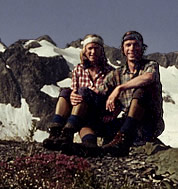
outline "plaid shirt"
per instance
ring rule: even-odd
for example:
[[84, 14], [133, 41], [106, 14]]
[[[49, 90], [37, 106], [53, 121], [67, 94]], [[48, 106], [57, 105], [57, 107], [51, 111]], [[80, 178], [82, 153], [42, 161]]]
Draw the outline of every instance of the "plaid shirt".
[[[109, 96], [116, 86], [125, 83], [130, 80], [139, 75], [143, 75], [143, 74], [148, 72], [153, 73], [155, 73], [155, 81], [150, 85], [152, 92], [152, 99], [150, 103], [149, 101], [150, 111], [150, 118], [151, 118], [149, 123], [143, 123], [149, 127], [149, 124], [154, 125], [155, 129], [155, 133], [154, 134], [155, 136], [159, 136], [162, 132], [164, 129], [164, 122], [162, 118], [163, 117], [162, 100], [162, 86], [160, 82], [159, 66], [157, 62], [148, 60], [141, 60], [138, 65], [137, 73], [135, 74], [130, 73], [127, 64], [124, 64], [126, 65], [115, 70], [110, 72], [105, 78], [104, 83], [99, 89], [100, 93], [104, 94]], [[128, 112], [132, 98], [134, 90], [135, 89], [129, 89], [125, 91], [122, 91], [119, 97], [119, 101], [120, 101], [122, 105], [122, 109], [124, 112]]]
[[99, 88], [103, 83], [103, 81], [107, 73], [112, 69], [109, 65], [104, 68], [97, 73], [93, 81], [90, 75], [88, 69], [84, 69], [83, 64], [79, 64], [74, 68], [72, 78], [72, 82], [71, 86], [72, 90], [77, 90], [82, 87], [87, 87], [91, 89], [94, 88]]
[[[124, 64], [126, 65], [115, 70], [110, 72], [106, 77], [103, 86], [100, 86], [99, 91], [102, 93], [109, 95], [114, 89], [117, 85], [120, 85], [125, 83], [137, 76], [140, 75], [141, 75], [147, 72], [153, 73], [154, 71], [156, 74], [156, 80], [160, 79], [157, 71], [158, 64], [156, 62], [152, 61], [147, 62], [147, 63], [140, 66], [139, 65], [139, 69], [137, 69], [137, 73], [134, 74], [129, 71], [127, 64]], [[119, 100], [123, 106], [123, 111], [125, 111], [129, 108], [131, 100], [132, 100], [133, 92], [136, 89], [129, 89], [125, 91], [122, 91], [119, 97]]]

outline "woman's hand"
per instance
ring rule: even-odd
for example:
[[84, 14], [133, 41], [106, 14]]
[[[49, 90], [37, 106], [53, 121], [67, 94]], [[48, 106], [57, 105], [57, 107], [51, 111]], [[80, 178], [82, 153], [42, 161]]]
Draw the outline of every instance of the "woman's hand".
[[71, 104], [74, 106], [82, 102], [83, 99], [81, 95], [76, 94], [76, 91], [72, 91], [70, 97]]
[[92, 87], [91, 90], [92, 90], [96, 93], [97, 93], [98, 95], [99, 91], [96, 87]]
[[119, 96], [121, 92], [121, 90], [120, 86], [117, 86], [113, 91], [108, 98], [106, 102], [106, 110], [109, 110], [111, 112], [115, 110], [115, 102], [116, 100]]

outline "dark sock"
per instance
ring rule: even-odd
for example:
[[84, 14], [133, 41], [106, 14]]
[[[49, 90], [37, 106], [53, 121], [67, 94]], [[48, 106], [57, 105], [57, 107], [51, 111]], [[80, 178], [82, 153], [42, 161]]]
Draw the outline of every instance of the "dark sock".
[[96, 135], [92, 134], [89, 134], [85, 135], [82, 139], [82, 143], [86, 145], [97, 145], [97, 139]]
[[65, 118], [57, 114], [55, 114], [53, 118], [52, 122], [61, 123], [59, 124], [64, 124], [66, 120]]
[[138, 120], [135, 119], [131, 117], [127, 117], [124, 122], [120, 130], [121, 133], [131, 133], [129, 134], [133, 133], [132, 134], [136, 132], [138, 124]]
[[82, 127], [84, 123], [83, 122], [82, 118], [80, 116], [76, 115], [70, 115], [70, 116], [67, 121], [68, 122], [72, 124], [73, 126], [74, 124], [74, 127], [78, 128]]

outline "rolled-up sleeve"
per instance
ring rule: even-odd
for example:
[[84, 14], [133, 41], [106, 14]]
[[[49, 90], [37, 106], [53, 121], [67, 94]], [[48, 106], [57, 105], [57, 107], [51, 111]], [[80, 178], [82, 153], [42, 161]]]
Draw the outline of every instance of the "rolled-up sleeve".
[[117, 77], [114, 77], [119, 73], [115, 70], [110, 72], [106, 75], [106, 76], [104, 80], [102, 85], [98, 88], [100, 94], [108, 95], [108, 94], [112, 92], [112, 90], [119, 84], [119, 80], [118, 82]]
[[71, 89], [73, 90], [77, 90], [78, 88], [78, 80], [77, 71], [77, 67], [75, 68], [74, 69], [72, 73], [72, 78]]

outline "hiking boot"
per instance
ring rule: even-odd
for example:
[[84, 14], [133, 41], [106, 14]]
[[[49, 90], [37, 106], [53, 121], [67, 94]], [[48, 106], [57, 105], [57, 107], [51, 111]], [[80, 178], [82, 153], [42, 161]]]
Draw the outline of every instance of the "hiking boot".
[[47, 148], [48, 149], [53, 149], [53, 147], [55, 139], [59, 137], [60, 136], [63, 125], [59, 123], [53, 122], [49, 124], [48, 130], [49, 134], [50, 134], [48, 138], [46, 138], [43, 142], [43, 147]]
[[102, 146], [103, 154], [107, 155], [109, 154], [110, 156], [119, 157], [128, 155], [130, 146], [131, 146], [129, 140], [129, 138], [124, 134], [120, 132], [118, 132], [112, 141], [107, 144], [106, 144]]
[[102, 148], [108, 148], [113, 146], [116, 145], [123, 143], [124, 139], [124, 134], [120, 133], [122, 132], [117, 132], [117, 133], [112, 141], [107, 144], [103, 145]]
[[136, 135], [136, 129], [139, 123], [139, 121], [134, 118], [128, 116], [125, 120], [122, 126], [119, 131], [111, 142], [107, 144], [102, 146], [103, 149], [106, 154], [109, 153], [110, 155], [117, 156], [123, 156], [128, 155], [130, 147], [133, 145], [133, 142]]
[[61, 152], [67, 155], [75, 155], [81, 157], [103, 157], [103, 149], [101, 147], [97, 146], [87, 146], [82, 143], [63, 143], [61, 146]]
[[74, 133], [77, 131], [73, 124], [72, 124], [69, 122], [67, 122], [63, 129], [62, 128], [61, 135], [54, 140], [54, 145], [60, 145], [64, 143], [73, 143]]
[[61, 146], [61, 152], [67, 155], [76, 155], [80, 157], [93, 157], [102, 156], [102, 148], [97, 145], [97, 139], [95, 135], [89, 135], [91, 136], [86, 135], [86, 136], [82, 138], [82, 143], [63, 143]]
[[54, 122], [50, 124], [48, 128], [48, 131], [50, 135], [49, 138], [56, 138], [60, 136], [62, 128], [63, 128], [63, 125], [59, 123], [55, 122]]

